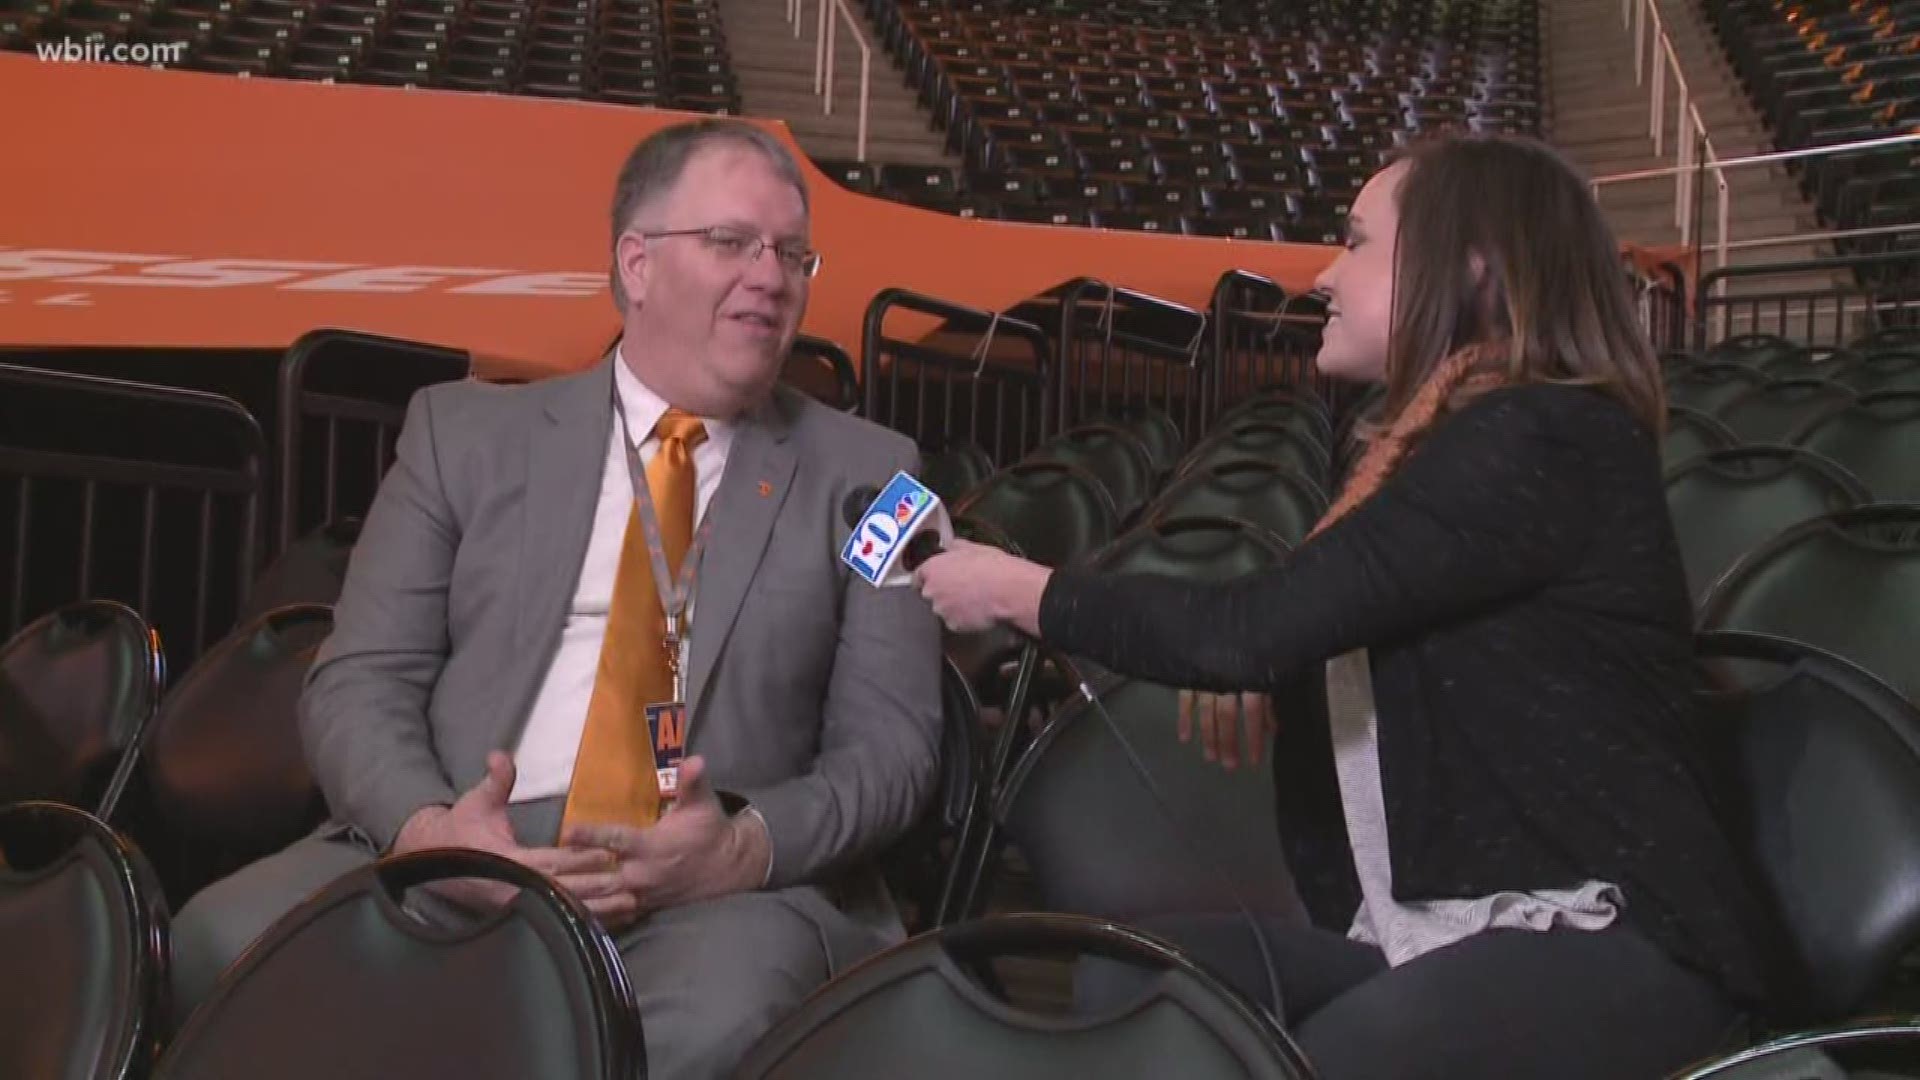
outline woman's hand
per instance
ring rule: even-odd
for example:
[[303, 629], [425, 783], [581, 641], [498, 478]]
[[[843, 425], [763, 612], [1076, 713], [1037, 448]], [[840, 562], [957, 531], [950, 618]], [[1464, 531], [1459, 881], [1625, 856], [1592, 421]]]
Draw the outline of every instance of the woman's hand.
[[1182, 690], [1179, 695], [1178, 732], [1181, 743], [1190, 742], [1197, 727], [1205, 760], [1218, 762], [1229, 771], [1237, 769], [1241, 758], [1241, 735], [1244, 730], [1249, 766], [1258, 766], [1263, 748], [1277, 731], [1270, 696], [1256, 693], [1218, 694]]
[[1009, 622], [1025, 632], [1037, 636], [1040, 601], [1050, 576], [1048, 568], [1023, 560], [992, 546], [956, 539], [944, 550], [914, 571], [915, 585], [949, 630], [959, 633], [986, 631], [1001, 622]]

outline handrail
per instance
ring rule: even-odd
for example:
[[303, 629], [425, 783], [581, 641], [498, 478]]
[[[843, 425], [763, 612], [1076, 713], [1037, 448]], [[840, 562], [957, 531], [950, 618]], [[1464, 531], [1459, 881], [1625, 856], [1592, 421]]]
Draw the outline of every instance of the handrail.
[[[1710, 162], [1703, 166], [1709, 170], [1720, 170], [1813, 157], [1837, 156], [1843, 153], [1861, 152], [1906, 144], [1920, 144], [1920, 135], [1898, 135], [1859, 140], [1853, 142], [1771, 152]], [[1595, 186], [1677, 175], [1681, 170], [1675, 166], [1604, 176], [1591, 181]]]
[[[856, 160], [865, 163], [870, 92], [871, 49], [860, 29], [857, 20], [845, 0], [832, 0], [833, 7], [841, 17], [861, 54], [859, 95], [856, 142]], [[833, 78], [837, 23], [827, 21], [825, 37], [825, 63], [823, 75], [825, 86], [824, 113], [831, 116], [833, 112]], [[827, 0], [821, 0], [823, 19]]]
[[[1692, 247], [1697, 241], [1694, 187], [1701, 164], [1711, 165], [1719, 160], [1686, 79], [1682, 65], [1655, 0], [1622, 0], [1622, 22], [1634, 37], [1634, 65], [1636, 85], [1644, 84], [1652, 64], [1648, 127], [1656, 158], [1666, 154], [1666, 129], [1667, 81], [1670, 76], [1676, 92], [1674, 166], [1657, 174], [1675, 176], [1674, 221], [1680, 231], [1682, 242]], [[1720, 217], [1725, 219], [1727, 194], [1722, 177], [1719, 191]], [[1596, 181], [1593, 186], [1596, 196], [1602, 183]]]
[[[838, 22], [831, 17], [835, 9], [847, 26], [861, 55], [859, 100], [856, 139], [856, 159], [865, 163], [870, 100], [871, 48], [859, 26], [859, 21], [845, 0], [817, 0], [817, 6], [813, 94], [823, 98], [823, 115], [832, 115], [834, 102], [833, 71], [835, 65]], [[787, 0], [786, 15], [796, 41], [800, 38], [805, 20], [803, 12], [805, 0]]]
[[1734, 250], [1743, 250], [1804, 244], [1810, 241], [1847, 239], [1889, 235], [1916, 231], [1920, 231], [1920, 221], [1892, 225], [1838, 230], [1821, 230], [1731, 242], [1728, 247]]

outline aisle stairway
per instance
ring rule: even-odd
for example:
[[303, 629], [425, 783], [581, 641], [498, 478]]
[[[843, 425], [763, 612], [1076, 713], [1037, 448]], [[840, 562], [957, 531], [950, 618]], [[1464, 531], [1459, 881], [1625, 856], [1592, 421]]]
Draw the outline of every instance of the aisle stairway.
[[[803, 2], [799, 36], [788, 21], [785, 0], [720, 0], [719, 6], [747, 115], [785, 120], [809, 155], [818, 160], [855, 160], [859, 92], [859, 50], [839, 9], [828, 7], [837, 24], [833, 116], [822, 115], [822, 98], [813, 94], [819, 3], [832, 0]], [[901, 73], [879, 45], [872, 26], [859, 6], [850, 2], [844, 6], [872, 48], [868, 131], [866, 158], [868, 162], [958, 166], [958, 160], [943, 151], [941, 133], [932, 130], [930, 114], [917, 104]]]

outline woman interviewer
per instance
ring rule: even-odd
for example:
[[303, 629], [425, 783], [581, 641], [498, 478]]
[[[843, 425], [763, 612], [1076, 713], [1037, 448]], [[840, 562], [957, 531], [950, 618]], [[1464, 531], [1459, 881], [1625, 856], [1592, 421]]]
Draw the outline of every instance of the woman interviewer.
[[[1317, 366], [1331, 376], [1386, 383], [1378, 424], [1346, 487], [1314, 532], [1282, 566], [1223, 585], [1044, 568], [962, 542], [918, 570], [921, 592], [954, 630], [1007, 622], [1122, 674], [1206, 692], [1269, 691], [1311, 665], [1325, 664], [1331, 730], [1296, 733], [1282, 715], [1275, 756], [1309, 752], [1340, 799], [1326, 811], [1346, 866], [1294, 869], [1297, 881], [1343, 883], [1332, 891], [1301, 886], [1319, 927], [1271, 926], [1283, 1016], [1324, 1077], [1653, 1078], [1726, 1048], [1771, 989], [1763, 907], [1716, 814], [1695, 738], [1688, 593], [1663, 493], [1659, 449], [1665, 406], [1656, 358], [1639, 330], [1616, 244], [1583, 182], [1545, 146], [1519, 139], [1458, 136], [1428, 144], [1374, 176], [1353, 205], [1347, 248], [1319, 279], [1331, 312]], [[1198, 916], [1149, 924], [1256, 998], [1268, 996], [1264, 970], [1235, 916]], [[1231, 760], [1239, 731], [1225, 726], [1208, 743]], [[1317, 825], [1282, 819], [1283, 832]]]

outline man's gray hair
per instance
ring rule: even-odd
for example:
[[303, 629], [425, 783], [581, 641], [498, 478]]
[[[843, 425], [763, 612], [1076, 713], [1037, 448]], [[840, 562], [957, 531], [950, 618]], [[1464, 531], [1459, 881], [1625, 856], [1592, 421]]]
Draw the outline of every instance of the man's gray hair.
[[617, 252], [619, 240], [640, 210], [668, 194], [679, 181], [689, 161], [700, 151], [727, 145], [756, 149], [766, 158], [780, 177], [798, 190], [804, 209], [810, 210], [807, 189], [800, 166], [786, 144], [757, 126], [736, 120], [712, 119], [673, 125], [649, 135], [630, 152], [618, 175], [612, 200], [610, 249], [612, 260], [610, 281], [616, 306], [624, 313], [629, 303], [621, 278]]

